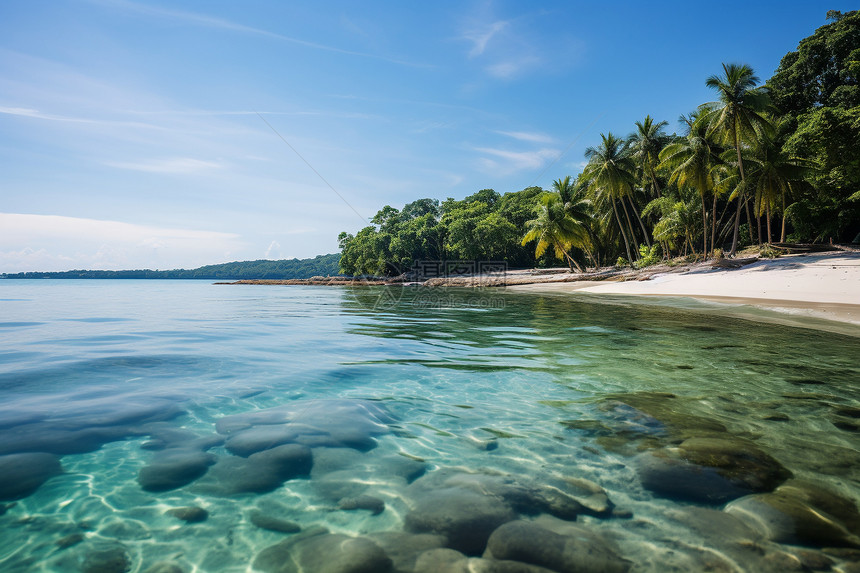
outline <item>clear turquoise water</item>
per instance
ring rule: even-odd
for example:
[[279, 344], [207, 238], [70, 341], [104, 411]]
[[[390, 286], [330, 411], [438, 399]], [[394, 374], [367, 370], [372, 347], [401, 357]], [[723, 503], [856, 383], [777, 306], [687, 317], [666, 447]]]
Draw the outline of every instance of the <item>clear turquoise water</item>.
[[[683, 515], [705, 505], [663, 498], [642, 487], [631, 459], [644, 430], [633, 436], [605, 406], [607, 396], [661, 392], [675, 394], [667, 419], [700, 418], [722, 424], [731, 435], [749, 439], [801, 478], [814, 480], [850, 500], [860, 498], [860, 440], [856, 431], [835, 426], [839, 406], [857, 406], [860, 393], [860, 338], [718, 315], [713, 309], [687, 310], [624, 299], [458, 290], [389, 292], [372, 288], [217, 286], [197, 281], [0, 281], [0, 453], [20, 452], [21, 434], [36, 423], [50, 442], [54, 431], [93, 431], [101, 437], [89, 451], [61, 454], [62, 471], [0, 515], [0, 571], [80, 571], [93, 547], [121, 544], [136, 572], [168, 559], [185, 571], [249, 571], [254, 556], [286, 535], [256, 527], [248, 516], [257, 508], [308, 528], [315, 525], [352, 535], [403, 529], [404, 517], [414, 505], [406, 480], [391, 474], [390, 459], [420, 458], [427, 463], [428, 474], [449, 467], [490, 470], [554, 485], [571, 476], [599, 483], [617, 508], [632, 512], [633, 519], [580, 517], [579, 521], [612, 541], [637, 571], [696, 570], [706, 554], [751, 571], [731, 555], [727, 535], [697, 531]], [[338, 510], [331, 479], [293, 478], [270, 493], [217, 494], [200, 486], [207, 478], [164, 492], [144, 492], [136, 478], [157, 453], [141, 447], [152, 437], [146, 428], [185, 429], [200, 437], [216, 435], [216, 421], [226, 416], [332, 398], [376, 401], [392, 415], [371, 451], [314, 448], [316, 460], [341, 451], [350, 494], [369, 493], [385, 501], [383, 513]], [[205, 522], [188, 525], [165, 513], [166, 509], [196, 505], [210, 512]], [[218, 458], [235, 457], [221, 444], [208, 451]], [[65, 548], [56, 542], [79, 534], [80, 542]], [[110, 434], [119, 425], [131, 428], [132, 435]]]

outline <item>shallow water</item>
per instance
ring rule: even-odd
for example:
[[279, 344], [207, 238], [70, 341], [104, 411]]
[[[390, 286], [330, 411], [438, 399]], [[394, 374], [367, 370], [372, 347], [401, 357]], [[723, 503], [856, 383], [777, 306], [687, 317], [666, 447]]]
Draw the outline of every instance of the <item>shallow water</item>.
[[[170, 562], [183, 571], [249, 571], [257, 554], [291, 535], [257, 526], [254, 511], [308, 528], [319, 525], [334, 533], [365, 536], [412, 528], [431, 489], [452, 487], [438, 476], [479, 472], [535, 491], [549, 488], [576, 496], [568, 478], [584, 478], [602, 487], [617, 513], [581, 512], [576, 522], [601, 537], [633, 571], [697, 570], [754, 571], [814, 555], [838, 564], [860, 558], [860, 553], [827, 548], [854, 544], [852, 539], [780, 538], [724, 509], [727, 500], [692, 498], [643, 487], [642, 452], [670, 450], [689, 437], [746, 440], [802, 480], [812, 481], [850, 504], [860, 496], [860, 458], [856, 408], [860, 394], [860, 338], [718, 315], [711, 308], [679, 309], [617, 297], [551, 296], [493, 291], [360, 288], [221, 286], [195, 281], [0, 281], [0, 457], [46, 451], [59, 457], [63, 470], [30, 493], [7, 488], [0, 523], [0, 571], [145, 571], [157, 562]], [[253, 453], [272, 451], [256, 443], [239, 453], [239, 439], [258, 431], [292, 431], [298, 422], [314, 428], [293, 439], [280, 436], [268, 446], [297, 442], [311, 448], [313, 469], [258, 487], [232, 481], [241, 473], [261, 475], [272, 469]], [[168, 458], [201, 462], [175, 486], [142, 487], [139, 477]], [[207, 510], [205, 522], [185, 523], [165, 511], [191, 506]], [[342, 508], [363, 494], [384, 502], [384, 510]], [[515, 513], [530, 521], [551, 510], [516, 506]], [[483, 492], [502, 506], [506, 496]]]

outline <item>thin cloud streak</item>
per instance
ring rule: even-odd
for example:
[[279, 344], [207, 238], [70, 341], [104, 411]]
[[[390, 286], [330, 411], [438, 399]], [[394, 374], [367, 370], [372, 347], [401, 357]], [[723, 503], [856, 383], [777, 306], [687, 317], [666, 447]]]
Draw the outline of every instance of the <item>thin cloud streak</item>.
[[108, 162], [104, 164], [115, 168], [154, 173], [173, 174], [185, 174], [216, 169], [220, 169], [224, 166], [218, 163], [190, 158], [179, 157], [177, 158], [158, 160], [147, 162]]
[[547, 135], [538, 133], [522, 132], [496, 131], [496, 133], [522, 141], [537, 143], [542, 143], [546, 144], [551, 143], [555, 143], [556, 139]]
[[180, 21], [193, 25], [261, 36], [291, 43], [318, 50], [373, 59], [410, 67], [428, 68], [435, 67], [429, 64], [422, 64], [379, 55], [349, 50], [296, 38], [233, 22], [228, 20], [199, 13], [181, 10], [177, 10], [145, 5], [127, 0], [90, 0], [94, 3], [135, 12], [146, 15], [176, 21]]

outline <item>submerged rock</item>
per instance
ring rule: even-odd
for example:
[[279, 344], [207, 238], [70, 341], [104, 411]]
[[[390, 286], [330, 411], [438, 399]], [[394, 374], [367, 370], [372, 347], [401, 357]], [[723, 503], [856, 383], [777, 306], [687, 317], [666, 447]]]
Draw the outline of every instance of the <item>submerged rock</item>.
[[183, 507], [167, 510], [165, 513], [188, 523], [197, 523], [205, 521], [209, 515], [208, 511], [202, 508], [194, 506], [189, 507]]
[[210, 466], [215, 463], [216, 458], [213, 454], [193, 449], [171, 448], [157, 453], [150, 462], [139, 471], [138, 482], [145, 491], [156, 492], [170, 491], [189, 484], [205, 475]]
[[74, 533], [65, 536], [59, 539], [55, 543], [55, 545], [62, 550], [71, 547], [80, 543], [85, 540], [85, 536], [80, 533]]
[[415, 564], [414, 573], [556, 573], [548, 569], [520, 562], [469, 557], [457, 551], [450, 549], [434, 549], [425, 552], [419, 556]]
[[643, 486], [651, 491], [667, 498], [710, 503], [722, 503], [750, 493], [770, 491], [790, 477], [791, 473], [775, 460], [750, 443], [739, 439], [709, 438], [693, 438], [684, 441], [676, 448], [667, 448], [646, 452], [637, 457], [637, 471]]
[[58, 456], [48, 453], [20, 453], [0, 456], [0, 501], [21, 499], [32, 494], [44, 483], [52, 477], [62, 473], [62, 468]]
[[340, 501], [337, 509], [350, 511], [351, 510], [366, 510], [370, 511], [372, 515], [379, 515], [385, 510], [385, 504], [383, 500], [374, 496], [362, 495], [361, 496], [349, 498], [345, 498]]
[[118, 544], [94, 549], [87, 553], [82, 566], [82, 573], [125, 573], [131, 570], [132, 562], [124, 546]]
[[488, 541], [484, 557], [492, 559], [518, 561], [547, 568], [553, 571], [568, 572], [586, 571], [590, 573], [625, 573], [631, 568], [632, 563], [618, 556], [612, 548], [598, 536], [581, 527], [573, 525], [566, 525], [561, 533], [554, 532], [534, 522], [524, 521], [514, 521], [503, 525], [493, 532]]
[[174, 563], [166, 562], [157, 562], [150, 567], [146, 569], [143, 573], [184, 573], [184, 570], [179, 566]]
[[379, 404], [365, 400], [338, 399], [334, 400], [306, 400], [293, 402], [282, 406], [222, 418], [216, 424], [217, 432], [228, 435], [226, 446], [231, 453], [242, 456], [246, 456], [285, 444], [298, 444], [310, 447], [347, 447], [366, 452], [377, 445], [374, 437], [389, 432], [387, 424], [393, 420], [389, 413]]
[[70, 408], [71, 412], [50, 420], [21, 418], [17, 424], [11, 424], [3, 430], [3, 439], [0, 443], [0, 454], [42, 452], [59, 455], [78, 454], [96, 451], [104, 444], [124, 439], [132, 435], [140, 435], [146, 433], [142, 428], [148, 423], [173, 419], [183, 412], [177, 405], [169, 401], [158, 400], [142, 405], [133, 405], [112, 403], [102, 406], [102, 411], [94, 411], [89, 404]]
[[221, 457], [206, 477], [194, 487], [209, 493], [219, 495], [229, 495], [243, 493], [267, 493], [275, 490], [287, 480], [309, 475], [313, 462], [311, 452], [307, 447], [294, 444], [287, 444], [250, 455], [246, 458], [231, 456]]
[[837, 495], [814, 484], [799, 480], [791, 480], [771, 493], [751, 495], [734, 501], [725, 507], [726, 512], [739, 518], [768, 539], [781, 543], [789, 543], [821, 547], [849, 547], [860, 548], [860, 514], [854, 501]]
[[369, 534], [368, 537], [381, 547], [391, 560], [395, 571], [413, 571], [418, 557], [424, 552], [433, 549], [444, 547], [447, 540], [442, 536], [431, 534], [412, 534], [400, 531], [388, 531]]
[[301, 532], [301, 526], [296, 523], [264, 514], [259, 511], [253, 511], [250, 515], [249, 519], [252, 524], [260, 528], [265, 530], [289, 534]]
[[311, 571], [321, 573], [386, 573], [392, 570], [392, 561], [378, 545], [368, 538], [354, 537], [322, 531], [310, 531], [305, 534], [300, 534], [264, 549], [256, 557], [253, 562], [253, 568], [267, 573], [305, 573]]
[[478, 555], [482, 552], [491, 533], [499, 526], [516, 518], [516, 514], [510, 506], [501, 499], [479, 494], [462, 488], [452, 487], [431, 491], [419, 500], [417, 504], [405, 517], [405, 529], [413, 533], [432, 533], [441, 535], [447, 538], [447, 546], [470, 555]]

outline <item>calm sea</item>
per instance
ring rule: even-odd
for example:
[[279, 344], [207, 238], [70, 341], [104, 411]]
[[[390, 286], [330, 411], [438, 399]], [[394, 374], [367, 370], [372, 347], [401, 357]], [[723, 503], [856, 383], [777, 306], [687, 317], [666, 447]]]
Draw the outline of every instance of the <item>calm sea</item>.
[[[457, 558], [487, 567], [493, 557], [563, 572], [576, 552], [604, 555], [593, 571], [777, 571], [815, 559], [837, 565], [860, 559], [855, 501], [860, 497], [860, 338], [721, 315], [714, 307], [683, 309], [620, 297], [546, 296], [490, 290], [222, 286], [196, 281], [2, 281], [0, 287], [0, 571], [56, 571], [372, 571], [442, 570]], [[538, 526], [567, 548], [547, 557], [526, 541]], [[529, 525], [515, 536], [497, 529], [513, 520]], [[351, 549], [344, 535], [362, 540]]]

